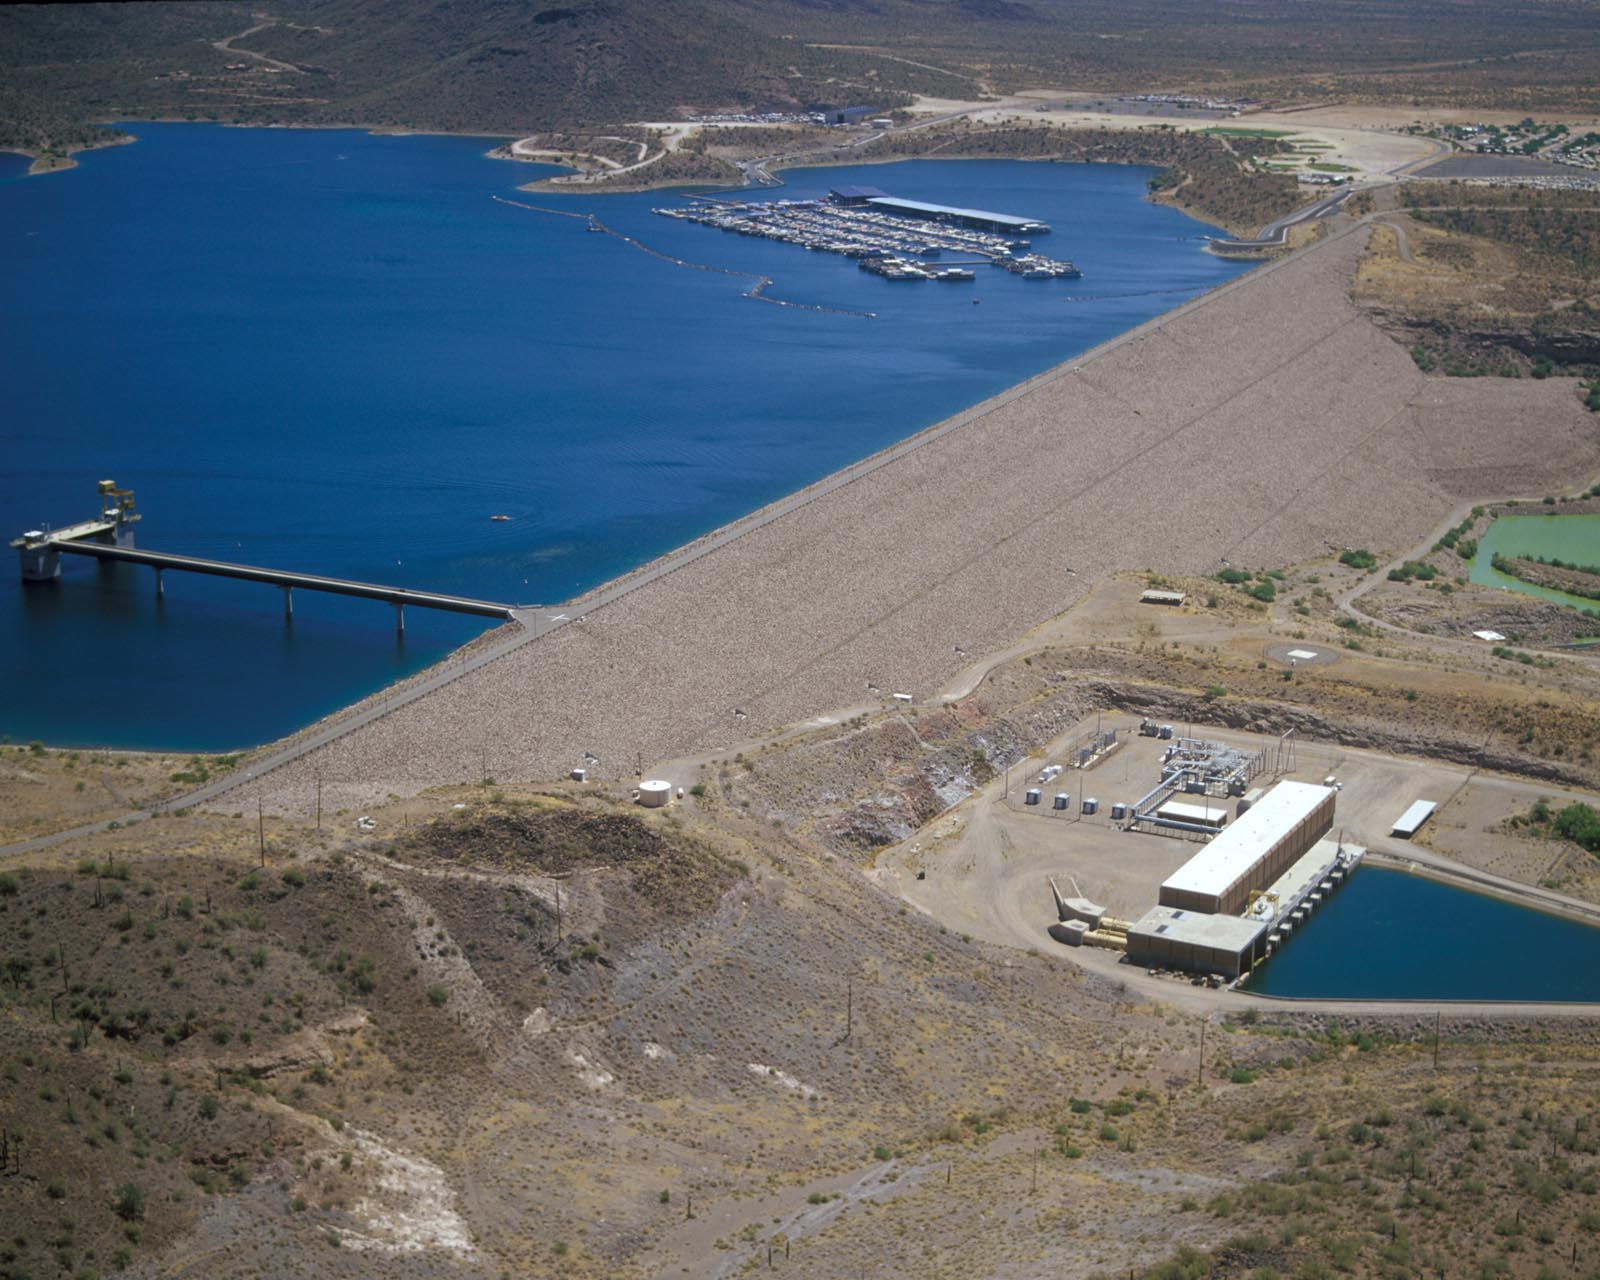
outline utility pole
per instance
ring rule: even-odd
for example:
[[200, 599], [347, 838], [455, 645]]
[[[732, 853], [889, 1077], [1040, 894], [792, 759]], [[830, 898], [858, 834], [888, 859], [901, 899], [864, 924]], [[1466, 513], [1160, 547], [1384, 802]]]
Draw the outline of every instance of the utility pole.
[[847, 1027], [845, 1039], [849, 1040], [853, 1032], [853, 977], [847, 980]]
[[322, 828], [322, 778], [319, 771], [316, 780], [316, 827], [319, 832]]
[[261, 798], [258, 794], [258, 842], [260, 857], [260, 864], [264, 869], [265, 861], [264, 838], [264, 818]]
[[1206, 1023], [1203, 1018], [1200, 1029], [1200, 1041], [1199, 1060], [1197, 1066], [1197, 1083], [1203, 1087], [1203, 1079], [1205, 1036]]
[[1436, 1011], [1435, 1031], [1433, 1041], [1433, 1069], [1437, 1071], [1439, 1063], [1439, 1053], [1442, 1015], [1442, 1011]]

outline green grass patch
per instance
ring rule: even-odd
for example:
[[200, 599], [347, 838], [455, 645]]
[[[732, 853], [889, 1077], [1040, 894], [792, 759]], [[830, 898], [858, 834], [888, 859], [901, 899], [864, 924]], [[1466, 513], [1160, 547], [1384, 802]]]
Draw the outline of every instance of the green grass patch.
[[1231, 126], [1211, 126], [1199, 131], [1204, 134], [1218, 137], [1280, 139], [1294, 136], [1293, 131], [1277, 130]]

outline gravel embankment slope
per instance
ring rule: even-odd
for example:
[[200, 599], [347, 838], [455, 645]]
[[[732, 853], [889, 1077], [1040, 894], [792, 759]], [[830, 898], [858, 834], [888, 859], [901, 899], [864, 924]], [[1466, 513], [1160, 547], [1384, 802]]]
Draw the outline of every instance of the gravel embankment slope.
[[305, 808], [320, 772], [326, 805], [356, 806], [379, 796], [480, 777], [486, 744], [490, 774], [504, 780], [560, 775], [592, 750], [602, 778], [631, 775], [635, 761], [689, 753], [861, 700], [866, 685], [924, 696], [969, 658], [1002, 645], [1073, 603], [1094, 579], [1121, 568], [1208, 572], [1222, 559], [1265, 567], [1315, 555], [1333, 545], [1408, 546], [1464, 497], [1564, 488], [1600, 469], [1599, 433], [1564, 381], [1430, 380], [1349, 302], [1346, 291], [1364, 235], [1348, 235], [1118, 346], [899, 459], [288, 765], [217, 802], [228, 809], [259, 788], [269, 808]]

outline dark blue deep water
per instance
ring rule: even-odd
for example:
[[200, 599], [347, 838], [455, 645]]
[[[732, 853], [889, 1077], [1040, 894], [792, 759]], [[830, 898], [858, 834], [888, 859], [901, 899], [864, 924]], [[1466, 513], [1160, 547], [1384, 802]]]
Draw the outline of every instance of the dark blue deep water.
[[1251, 978], [1246, 987], [1265, 994], [1314, 998], [1600, 1002], [1600, 929], [1396, 870], [1364, 866]]
[[[82, 519], [97, 509], [94, 481], [110, 477], [138, 492], [141, 546], [526, 603], [561, 601], [1161, 312], [1242, 269], [1202, 252], [1200, 223], [1142, 200], [1148, 170], [1103, 166], [944, 161], [789, 173], [789, 195], [814, 195], [840, 183], [871, 183], [900, 195], [1043, 218], [1056, 228], [1038, 247], [1081, 265], [1081, 282], [1028, 282], [985, 267], [973, 285], [884, 283], [842, 259], [651, 216], [674, 195], [520, 195], [513, 188], [547, 171], [485, 159], [483, 140], [137, 124], [138, 144], [85, 155], [74, 172], [24, 179], [25, 159], [0, 155], [0, 374], [6, 393], [0, 428], [0, 533]], [[172, 574], [158, 608], [149, 571], [69, 559], [62, 582], [22, 590], [8, 568], [0, 581], [0, 733], [61, 743], [220, 750], [272, 739], [435, 659], [478, 631], [473, 621], [411, 609], [403, 645], [386, 606], [300, 594], [288, 629], [276, 589]], [[673, 256], [773, 275], [773, 296], [877, 313], [876, 320], [773, 307], [741, 297], [746, 281], [672, 266], [573, 221], [496, 204], [493, 193], [587, 212]]]

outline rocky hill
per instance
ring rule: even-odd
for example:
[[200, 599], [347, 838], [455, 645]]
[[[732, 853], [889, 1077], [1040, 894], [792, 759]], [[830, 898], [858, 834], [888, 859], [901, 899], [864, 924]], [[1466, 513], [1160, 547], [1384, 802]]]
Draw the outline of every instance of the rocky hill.
[[[0, 85], [41, 99], [65, 121], [45, 146], [70, 145], [71, 131], [94, 119], [168, 117], [257, 122], [351, 123], [408, 128], [510, 133], [675, 116], [688, 109], [767, 109], [856, 104], [890, 107], [914, 93], [962, 99], [1042, 84], [1101, 90], [1186, 89], [1300, 101], [1339, 97], [1537, 109], [1586, 102], [1600, 67], [1600, 18], [1592, 8], [1539, 0], [1511, 24], [1487, 1], [1393, 5], [1357, 0], [1258, 11], [1215, 6], [1176, 13], [1155, 0], [1132, 4], [1050, 0], [692, 0], [664, 7], [641, 0], [479, 0], [461, 5], [432, 0], [291, 0], [258, 12], [213, 2], [157, 3], [0, 8]], [[0, 128], [16, 126], [0, 101]]]

